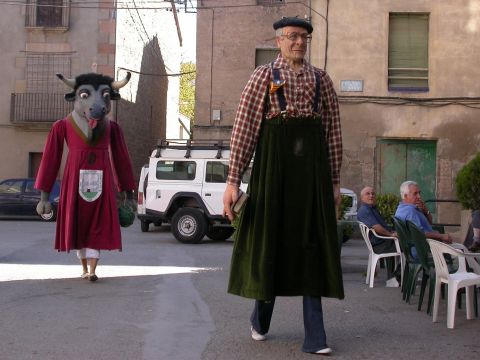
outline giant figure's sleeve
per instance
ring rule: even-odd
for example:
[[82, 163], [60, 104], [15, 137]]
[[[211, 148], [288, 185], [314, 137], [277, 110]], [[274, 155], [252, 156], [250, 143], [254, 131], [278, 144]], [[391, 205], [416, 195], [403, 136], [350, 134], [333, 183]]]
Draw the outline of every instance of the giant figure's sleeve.
[[331, 170], [332, 181], [334, 185], [340, 184], [340, 171], [342, 163], [342, 154], [343, 150], [339, 108], [337, 96], [333, 86], [333, 83], [328, 75], [325, 72], [323, 77], [321, 77], [322, 100], [322, 104], [324, 108], [323, 115], [324, 117], [323, 122], [325, 125], [325, 132], [328, 152], [328, 156]]
[[242, 93], [234, 122], [230, 144], [230, 152], [229, 173], [227, 183], [234, 185], [240, 185], [242, 175], [248, 167], [256, 146], [264, 113], [265, 100], [265, 96], [270, 77], [270, 67], [268, 65], [258, 67], [251, 76]]
[[132, 166], [126, 143], [120, 126], [112, 121], [111, 123], [111, 141], [110, 145], [112, 158], [115, 171], [118, 179], [119, 191], [129, 191], [135, 189], [135, 182], [132, 169]]
[[60, 120], [54, 123], [48, 135], [39, 169], [36, 177], [35, 188], [45, 192], [50, 193], [53, 185], [57, 177], [61, 162], [63, 153], [63, 149], [66, 129], [64, 120]]

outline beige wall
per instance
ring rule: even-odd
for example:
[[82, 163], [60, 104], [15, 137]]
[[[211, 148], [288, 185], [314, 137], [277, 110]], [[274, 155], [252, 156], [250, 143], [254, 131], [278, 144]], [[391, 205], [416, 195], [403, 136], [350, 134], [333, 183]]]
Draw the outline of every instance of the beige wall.
[[[284, 6], [251, 6], [256, 4], [256, 0], [205, 0], [198, 3], [203, 7], [197, 10], [197, 66], [194, 138], [201, 139], [229, 139], [234, 118], [240, 95], [248, 79], [255, 67], [255, 48], [275, 48], [275, 34], [272, 26], [273, 22], [288, 14], [301, 16], [308, 15], [308, 9], [303, 5], [297, 3]], [[213, 121], [211, 114], [214, 109], [221, 110], [221, 121]]]
[[[479, 150], [480, 110], [456, 104], [438, 107], [395, 105], [384, 97], [426, 98], [480, 97], [480, 70], [478, 63], [480, 44], [477, 40], [480, 34], [480, 0], [439, 1], [435, 0], [337, 0], [329, 2], [327, 70], [332, 79], [340, 99], [344, 146], [344, 165], [342, 169], [342, 185], [358, 192], [364, 184], [375, 184], [376, 172], [374, 158], [377, 140], [385, 138], [400, 139], [436, 140], [437, 198], [455, 198], [454, 179], [460, 167]], [[198, 85], [196, 108], [198, 125], [211, 126], [210, 109], [217, 108], [224, 110], [221, 126], [194, 128], [194, 138], [217, 137], [228, 138], [241, 91], [254, 67], [254, 49], [260, 46], [273, 46], [272, 22], [282, 16], [304, 14], [297, 7], [294, 12], [287, 10], [296, 6], [304, 8], [315, 28], [310, 57], [311, 63], [323, 69], [325, 58], [325, 42], [326, 23], [320, 14], [326, 15], [326, 0], [312, 0], [312, 14], [302, 4], [271, 7], [254, 6], [236, 9], [199, 9], [197, 55]], [[430, 14], [429, 33], [429, 91], [424, 93], [390, 92], [387, 85], [389, 12], [425, 12]], [[363, 92], [340, 92], [340, 80], [364, 80]], [[368, 96], [382, 97], [385, 104], [364, 103]], [[216, 6], [219, 1], [203, 1], [204, 6]], [[255, 4], [257, 1], [241, 1], [242, 4]], [[360, 101], [352, 102], [352, 97], [359, 97]], [[234, 2], [222, 0], [221, 4]], [[246, 28], [240, 24], [249, 24]]]
[[[455, 198], [454, 178], [461, 166], [478, 151], [480, 126], [478, 122], [479, 110], [459, 105], [451, 105], [440, 107], [357, 104], [346, 102], [345, 96], [385, 96], [415, 98], [474, 97], [480, 96], [480, 70], [477, 65], [480, 46], [477, 40], [480, 30], [480, 2], [471, 0], [448, 2], [408, 0], [402, 1], [362, 1], [361, 6], [358, 0], [331, 1], [329, 21], [329, 47], [327, 69], [338, 91], [342, 80], [359, 79], [364, 81], [364, 91], [360, 93], [337, 93], [340, 97], [344, 143], [344, 165], [342, 169], [342, 185], [359, 191], [363, 185], [375, 183], [374, 155], [377, 138], [426, 139], [437, 140], [437, 198], [446, 199]], [[425, 12], [430, 14], [429, 37], [429, 91], [424, 93], [389, 92], [387, 86], [388, 58], [388, 26], [389, 12]]]

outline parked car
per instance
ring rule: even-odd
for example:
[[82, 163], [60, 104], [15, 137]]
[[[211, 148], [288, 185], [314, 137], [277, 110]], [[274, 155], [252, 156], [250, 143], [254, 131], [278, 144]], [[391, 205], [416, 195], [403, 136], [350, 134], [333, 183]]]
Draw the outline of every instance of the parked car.
[[40, 191], [34, 188], [35, 179], [27, 178], [19, 178], [17, 179], [8, 179], [0, 182], [0, 218], [16, 219], [23, 218], [41, 219], [47, 221], [53, 221], [56, 219], [58, 203], [60, 191], [60, 182], [56, 181], [51, 191], [49, 199], [52, 204], [52, 212], [41, 216], [36, 213], [36, 206], [40, 200]]
[[346, 208], [345, 214], [344, 215], [344, 219], [347, 220], [356, 220], [357, 212], [357, 197], [356, 193], [352, 190], [345, 188], [341, 188], [341, 196], [349, 198], [349, 202]]
[[[138, 194], [138, 217], [141, 223], [141, 229], [144, 233], [149, 230], [149, 224], [158, 225], [170, 222], [173, 234], [177, 240], [183, 243], [198, 243], [206, 236], [213, 240], [218, 241], [226, 240], [233, 234], [234, 230], [227, 218], [223, 216], [223, 195], [225, 188], [229, 165], [229, 146], [201, 141], [188, 144], [183, 143], [163, 142], [150, 154], [149, 163], [142, 168], [140, 175]], [[247, 171], [243, 177], [240, 188], [244, 191], [247, 189], [250, 171]]]

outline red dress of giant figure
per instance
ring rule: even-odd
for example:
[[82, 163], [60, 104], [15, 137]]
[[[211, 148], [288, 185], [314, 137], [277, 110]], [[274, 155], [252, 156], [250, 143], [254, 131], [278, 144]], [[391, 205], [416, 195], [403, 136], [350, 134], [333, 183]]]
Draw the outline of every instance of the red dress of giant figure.
[[[55, 248], [59, 251], [88, 248], [99, 250], [121, 250], [121, 237], [115, 191], [130, 191], [136, 188], [128, 152], [121, 129], [116, 123], [110, 120], [105, 120], [105, 126], [96, 140], [89, 141], [75, 123], [71, 115], [67, 117], [54, 123], [47, 140], [35, 187], [49, 193], [59, 171], [62, 157], [64, 142], [68, 145], [68, 154], [61, 186], [60, 201], [58, 207]], [[88, 187], [88, 180], [93, 177], [100, 186], [95, 187], [92, 193]], [[115, 190], [116, 184], [114, 170], [119, 188]]]

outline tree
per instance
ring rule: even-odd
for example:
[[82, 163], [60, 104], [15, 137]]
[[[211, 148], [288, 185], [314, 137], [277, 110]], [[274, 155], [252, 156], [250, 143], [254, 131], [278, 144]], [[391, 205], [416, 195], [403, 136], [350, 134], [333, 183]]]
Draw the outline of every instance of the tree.
[[478, 154], [464, 166], [457, 175], [456, 182], [456, 188], [458, 200], [465, 209], [475, 210], [480, 209], [480, 154]]
[[195, 90], [196, 68], [196, 64], [191, 62], [183, 63], [181, 65], [180, 87], [179, 106], [179, 110], [181, 114], [189, 118], [190, 122], [191, 128], [193, 128], [194, 120]]

